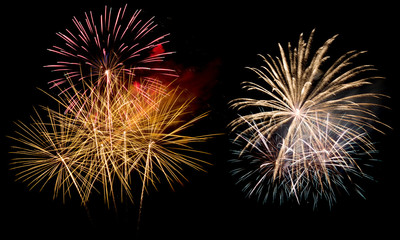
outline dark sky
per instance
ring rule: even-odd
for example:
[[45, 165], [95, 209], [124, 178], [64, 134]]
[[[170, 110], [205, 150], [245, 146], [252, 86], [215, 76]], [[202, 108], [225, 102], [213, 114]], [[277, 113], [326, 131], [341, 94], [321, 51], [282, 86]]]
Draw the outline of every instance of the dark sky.
[[[381, 118], [394, 128], [385, 135], [376, 135], [380, 152], [378, 158], [383, 161], [377, 164], [373, 172], [377, 181], [366, 184], [366, 200], [359, 197], [338, 196], [337, 202], [330, 210], [324, 203], [315, 210], [311, 205], [299, 206], [295, 203], [279, 204], [263, 204], [251, 199], [246, 199], [229, 173], [229, 142], [227, 136], [222, 136], [208, 144], [211, 155], [208, 159], [214, 165], [207, 168], [208, 173], [187, 172], [188, 182], [172, 191], [162, 183], [158, 191], [152, 189], [149, 195], [145, 196], [140, 235], [144, 236], [173, 237], [189, 239], [193, 237], [236, 238], [303, 236], [319, 237], [336, 236], [367, 236], [374, 234], [390, 236], [394, 232], [399, 212], [396, 195], [398, 187], [398, 166], [399, 122], [395, 117], [399, 109], [398, 79], [399, 37], [399, 21], [395, 6], [385, 4], [381, 1], [351, 5], [334, 2], [326, 2], [314, 5], [301, 2], [294, 5], [285, 2], [280, 4], [243, 1], [216, 5], [216, 1], [180, 4], [167, 1], [160, 5], [153, 2], [141, 3], [135, 1], [127, 3], [130, 10], [141, 8], [145, 14], [154, 15], [163, 31], [172, 33], [168, 47], [177, 51], [170, 59], [181, 66], [193, 68], [201, 72], [213, 63], [215, 86], [208, 90], [204, 103], [212, 112], [207, 124], [209, 131], [226, 132], [226, 125], [233, 116], [225, 104], [239, 94], [240, 82], [255, 76], [245, 70], [245, 66], [258, 66], [261, 62], [257, 54], [278, 54], [278, 43], [296, 42], [300, 33], [307, 35], [316, 27], [315, 46], [321, 45], [327, 38], [339, 33], [330, 53], [339, 55], [352, 49], [369, 51], [363, 60], [376, 66], [380, 74], [387, 78], [377, 88], [392, 98], [384, 103], [393, 110], [381, 112]], [[37, 88], [47, 89], [47, 82], [55, 77], [44, 65], [53, 64], [54, 56], [45, 49], [60, 42], [55, 33], [72, 26], [72, 16], [82, 19], [84, 11], [102, 12], [106, 3], [116, 9], [123, 5], [125, 1], [28, 1], [24, 2], [12, 1], [2, 6], [3, 46], [2, 97], [1, 158], [2, 208], [1, 212], [3, 233], [38, 237], [63, 236], [80, 237], [125, 236], [131, 239], [135, 237], [137, 206], [125, 202], [116, 209], [107, 210], [102, 203], [101, 194], [89, 206], [90, 216], [74, 197], [63, 204], [61, 197], [53, 200], [50, 184], [42, 193], [37, 189], [29, 191], [24, 183], [14, 181], [14, 173], [8, 170], [10, 142], [5, 136], [12, 135], [15, 128], [13, 121], [28, 120], [34, 106], [46, 105], [48, 100]]]

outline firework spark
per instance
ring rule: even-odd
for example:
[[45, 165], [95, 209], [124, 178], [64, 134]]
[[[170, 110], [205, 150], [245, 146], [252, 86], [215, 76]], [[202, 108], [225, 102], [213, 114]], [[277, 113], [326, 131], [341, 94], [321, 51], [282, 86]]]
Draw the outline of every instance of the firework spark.
[[[67, 112], [46, 109], [46, 119], [38, 115], [29, 126], [18, 122], [19, 130], [14, 138], [21, 146], [14, 146], [14, 153], [19, 156], [13, 159], [14, 169], [19, 170], [19, 179], [30, 181], [31, 186], [45, 185], [53, 181], [55, 197], [61, 190], [63, 197], [70, 193], [71, 187], [75, 187], [84, 205], [88, 202], [90, 194], [102, 191], [105, 203], [115, 202], [115, 194], [118, 189], [133, 201], [132, 188], [136, 186], [142, 186], [141, 201], [149, 185], [155, 186], [164, 177], [172, 188], [174, 182], [182, 183], [185, 178], [182, 171], [184, 166], [200, 170], [206, 162], [195, 157], [200, 153], [205, 153], [192, 148], [190, 144], [205, 141], [212, 135], [194, 136], [185, 135], [185, 131], [208, 114], [191, 117], [190, 106], [193, 99], [186, 99], [183, 95], [183, 91], [176, 88], [172, 89], [157, 82], [124, 80], [129, 87], [116, 83], [101, 87], [94, 87], [87, 82], [83, 92], [78, 91], [71, 82], [72, 93], [64, 92], [58, 97], [53, 97]], [[140, 184], [131, 181], [135, 175], [142, 180]]]
[[[156, 63], [163, 61], [164, 57], [173, 52], [165, 52], [162, 46], [168, 42], [167, 38], [169, 34], [154, 37], [154, 31], [157, 26], [154, 22], [154, 17], [147, 20], [141, 20], [139, 16], [142, 10], [136, 10], [130, 17], [127, 11], [127, 4], [123, 8], [119, 8], [116, 14], [106, 6], [103, 14], [99, 16], [95, 16], [91, 11], [85, 14], [85, 18], [83, 22], [79, 21], [76, 17], [73, 18], [74, 28], [73, 30], [66, 29], [66, 33], [56, 33], [64, 42], [64, 46], [54, 46], [48, 50], [64, 58], [55, 64], [45, 66], [53, 69], [53, 71], [65, 73], [70, 79], [84, 79], [102, 75], [107, 70], [116, 73], [134, 74], [139, 71], [151, 71], [153, 76], [156, 73], [176, 77], [175, 71], [167, 68], [157, 67]], [[48, 82], [55, 87], [67, 81], [66, 78], [62, 77]], [[97, 78], [100, 82], [103, 78]]]
[[[325, 196], [330, 203], [334, 200], [333, 185], [339, 185], [343, 188], [342, 179], [357, 171], [362, 175], [354, 154], [360, 148], [365, 154], [375, 151], [367, 132], [372, 129], [381, 132], [375, 125], [386, 125], [379, 121], [373, 110], [378, 104], [373, 101], [385, 95], [371, 92], [358, 92], [360, 87], [371, 84], [371, 81], [382, 77], [367, 75], [376, 70], [372, 65], [355, 66], [350, 62], [364, 52], [350, 51], [340, 57], [324, 72], [322, 70], [328, 58], [326, 52], [336, 36], [329, 39], [316, 51], [315, 55], [311, 55], [311, 43], [314, 31], [310, 35], [308, 42], [304, 41], [301, 34], [297, 47], [293, 49], [289, 43], [287, 54], [279, 44], [280, 57], [274, 58], [269, 55], [263, 58], [265, 65], [261, 69], [251, 68], [262, 80], [262, 84], [251, 82], [244, 82], [244, 89], [254, 92], [260, 96], [267, 96], [267, 99], [241, 98], [231, 101], [233, 109], [249, 111], [230, 123], [233, 132], [238, 132], [234, 141], [242, 146], [242, 150], [236, 152], [239, 162], [251, 161], [252, 167], [247, 171], [242, 168], [234, 171], [235, 175], [243, 174], [239, 181], [249, 181], [244, 188], [250, 196], [254, 193], [277, 196], [282, 200], [286, 197], [295, 197], [299, 203], [309, 196], [310, 189], [314, 189], [314, 202]], [[259, 110], [254, 113], [250, 112], [255, 109]], [[270, 89], [266, 88], [261, 84], [267, 85]]]
[[19, 156], [13, 159], [15, 165], [13, 169], [19, 170], [17, 176], [17, 180], [30, 181], [28, 185], [33, 188], [39, 184], [43, 184], [40, 189], [43, 189], [50, 179], [54, 179], [54, 197], [58, 196], [60, 189], [62, 193], [63, 201], [65, 196], [70, 194], [71, 187], [75, 187], [84, 204], [84, 194], [80, 186], [86, 184], [86, 179], [84, 176], [84, 168], [79, 162], [75, 160], [75, 154], [76, 142], [61, 141], [64, 139], [73, 138], [74, 133], [67, 127], [75, 122], [72, 118], [66, 118], [61, 125], [58, 120], [53, 114], [52, 110], [46, 108], [47, 121], [44, 121], [36, 110], [36, 118], [32, 117], [33, 123], [27, 125], [21, 122], [16, 123], [20, 130], [16, 132], [17, 137], [10, 137], [18, 142], [21, 146], [14, 146], [14, 152]]

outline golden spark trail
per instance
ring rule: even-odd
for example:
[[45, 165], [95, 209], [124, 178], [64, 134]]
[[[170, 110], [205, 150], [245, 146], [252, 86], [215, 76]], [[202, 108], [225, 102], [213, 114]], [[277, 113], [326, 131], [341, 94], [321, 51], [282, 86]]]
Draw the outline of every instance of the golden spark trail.
[[148, 177], [151, 162], [150, 159], [151, 161], [152, 145], [155, 143], [152, 141], [151, 140], [148, 146], [148, 149], [146, 157], [145, 168], [145, 170], [143, 178], [143, 182], [141, 190], [139, 207], [137, 225], [137, 229], [139, 229], [139, 227], [141, 215], [143, 203], [144, 193], [147, 183], [149, 176]]
[[[17, 147], [14, 153], [22, 157], [14, 158], [14, 164], [25, 173], [21, 178], [36, 176], [31, 183], [35, 185], [42, 181], [49, 182], [57, 171], [50, 162], [55, 158], [49, 150], [54, 151], [58, 159], [63, 159], [62, 164], [65, 174], [60, 172], [55, 187], [55, 193], [70, 180], [72, 185], [77, 189], [83, 203], [87, 203], [92, 192], [102, 192], [104, 200], [107, 205], [112, 201], [116, 207], [116, 188], [119, 184], [121, 193], [133, 201], [132, 186], [140, 184], [132, 181], [132, 176], [137, 175], [141, 181], [142, 190], [139, 204], [142, 208], [144, 191], [150, 184], [154, 186], [164, 178], [172, 188], [173, 182], [182, 183], [184, 165], [197, 170], [202, 170], [202, 165], [208, 163], [195, 157], [206, 152], [193, 149], [191, 143], [203, 142], [212, 137], [212, 134], [196, 136], [185, 135], [185, 131], [198, 121], [205, 117], [207, 113], [192, 117], [190, 109], [192, 99], [185, 99], [182, 90], [151, 81], [143, 82], [137, 82], [131, 76], [123, 81], [114, 81], [112, 72], [106, 71], [102, 77], [108, 78], [106, 87], [93, 86], [93, 83], [82, 82], [85, 90], [79, 92], [71, 82], [70, 91], [65, 91], [59, 97], [50, 96], [59, 103], [60, 107], [69, 110], [64, 112], [47, 109], [47, 121], [38, 114], [37, 127], [20, 124], [22, 132], [18, 134], [22, 139], [14, 138], [25, 147]], [[69, 185], [63, 192], [64, 197], [69, 191]]]

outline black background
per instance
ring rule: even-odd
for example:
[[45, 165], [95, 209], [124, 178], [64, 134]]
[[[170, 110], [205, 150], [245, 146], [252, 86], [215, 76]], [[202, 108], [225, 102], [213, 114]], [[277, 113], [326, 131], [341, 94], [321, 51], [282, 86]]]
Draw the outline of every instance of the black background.
[[3, 236], [58, 237], [112, 237], [123, 236], [130, 240], [139, 234], [143, 238], [162, 237], [192, 238], [203, 237], [243, 238], [300, 237], [320, 238], [330, 236], [390, 236], [395, 233], [399, 222], [398, 199], [399, 123], [397, 115], [399, 109], [398, 78], [399, 48], [399, 18], [394, 5], [388, 5], [381, 1], [356, 4], [323, 1], [316, 5], [301, 1], [294, 5], [286, 2], [282, 3], [238, 1], [220, 3], [203, 1], [179, 3], [166, 1], [161, 4], [153, 2], [126, 1], [130, 10], [142, 8], [145, 14], [154, 15], [162, 30], [171, 33], [169, 47], [177, 53], [169, 58], [178, 64], [201, 71], [213, 61], [217, 74], [213, 75], [217, 82], [202, 104], [212, 111], [209, 118], [198, 127], [207, 128], [208, 132], [227, 132], [225, 125], [235, 116], [227, 108], [227, 101], [240, 95], [240, 82], [256, 77], [243, 67], [261, 65], [257, 53], [278, 55], [277, 43], [297, 42], [300, 32], [307, 36], [316, 27], [315, 48], [335, 34], [339, 34], [329, 53], [339, 55], [351, 49], [369, 50], [362, 60], [377, 67], [386, 80], [376, 87], [382, 92], [392, 97], [384, 103], [392, 109], [380, 113], [381, 119], [392, 126], [393, 130], [386, 130], [387, 134], [374, 136], [380, 150], [378, 158], [383, 160], [371, 171], [377, 181], [365, 184], [366, 200], [359, 197], [340, 195], [330, 210], [323, 201], [317, 209], [313, 209], [311, 204], [300, 206], [294, 203], [288, 203], [281, 206], [276, 203], [261, 204], [251, 199], [246, 199], [229, 173], [229, 137], [221, 136], [211, 141], [206, 147], [212, 155], [207, 159], [214, 165], [206, 167], [207, 173], [188, 171], [186, 175], [190, 181], [172, 191], [161, 183], [158, 191], [153, 189], [145, 198], [139, 233], [136, 229], [137, 205], [126, 203], [119, 204], [117, 210], [105, 206], [100, 195], [94, 196], [89, 204], [89, 213], [80, 205], [78, 197], [74, 196], [63, 204], [61, 198], [53, 199], [50, 185], [41, 192], [37, 189], [29, 191], [25, 183], [15, 182], [14, 172], [8, 170], [11, 156], [9, 152], [11, 143], [5, 136], [12, 135], [15, 128], [13, 121], [28, 120], [33, 111], [32, 107], [41, 104], [46, 105], [49, 99], [36, 88], [48, 89], [47, 83], [55, 76], [42, 66], [54, 63], [54, 56], [46, 50], [61, 40], [54, 34], [72, 26], [72, 16], [82, 20], [84, 11], [103, 12], [105, 3], [116, 9], [124, 5], [125, 1], [93, 1], [72, 0], [68, 1], [11, 1], [2, 6], [2, 27], [1, 102], [2, 106], [1, 143], [1, 227]]

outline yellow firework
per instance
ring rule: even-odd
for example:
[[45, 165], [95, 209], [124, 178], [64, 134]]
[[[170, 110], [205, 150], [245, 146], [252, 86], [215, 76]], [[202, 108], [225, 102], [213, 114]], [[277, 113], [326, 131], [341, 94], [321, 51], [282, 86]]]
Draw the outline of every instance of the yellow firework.
[[54, 182], [54, 197], [56, 197], [61, 190], [63, 198], [70, 193], [71, 187], [75, 188], [84, 203], [85, 194], [82, 190], [82, 186], [87, 184], [85, 169], [76, 158], [76, 153], [75, 149], [79, 148], [79, 143], [72, 141], [65, 141], [65, 139], [73, 139], [75, 134], [69, 127], [75, 124], [74, 119], [66, 118], [61, 122], [54, 115], [52, 110], [45, 108], [45, 122], [36, 110], [36, 117], [32, 117], [32, 123], [28, 125], [21, 122], [16, 123], [19, 129], [16, 133], [16, 137], [10, 137], [19, 142], [19, 146], [13, 146], [14, 151], [18, 156], [13, 159], [14, 169], [19, 170], [17, 174], [17, 180], [29, 181], [29, 185], [32, 188], [38, 185], [42, 185], [41, 190], [52, 178]]
[[[30, 126], [18, 122], [19, 129], [15, 138], [23, 146], [15, 146], [14, 168], [20, 170], [18, 174], [20, 179], [29, 180], [32, 186], [40, 184], [44, 185], [53, 179], [55, 197], [61, 190], [64, 197], [74, 186], [85, 205], [92, 192], [102, 192], [106, 203], [115, 202], [115, 191], [122, 191], [133, 201], [132, 188], [137, 186], [142, 188], [141, 200], [149, 183], [155, 185], [164, 178], [172, 187], [174, 182], [180, 182], [184, 179], [183, 170], [184, 165], [202, 171], [202, 165], [206, 163], [195, 156], [202, 152], [190, 147], [192, 143], [206, 141], [212, 135], [192, 136], [184, 133], [193, 124], [207, 115], [206, 113], [193, 117], [189, 107], [193, 99], [186, 99], [182, 90], [176, 88], [172, 89], [156, 81], [136, 82], [131, 79], [116, 82], [111, 73], [106, 70], [103, 77], [107, 79], [105, 86], [94, 86], [84, 83], [84, 89], [79, 91], [71, 84], [71, 91], [64, 91], [60, 97], [53, 97], [65, 111], [56, 111], [46, 108], [46, 117], [41, 117], [39, 113]], [[139, 176], [133, 179], [141, 179], [141, 184], [132, 182], [132, 178], [135, 174]]]
[[[265, 98], [239, 98], [231, 102], [232, 107], [245, 113], [231, 123], [232, 131], [238, 132], [235, 141], [244, 140], [242, 150], [238, 152], [239, 159], [244, 154], [248, 154], [260, 148], [260, 144], [269, 150], [274, 149], [273, 153], [269, 154], [264, 163], [260, 162], [260, 169], [267, 167], [262, 173], [260, 179], [270, 179], [277, 184], [285, 185], [289, 195], [298, 197], [306, 187], [315, 182], [319, 185], [318, 194], [325, 195], [325, 191], [329, 192], [332, 186], [332, 180], [336, 174], [344, 174], [355, 169], [360, 170], [351, 153], [354, 148], [359, 148], [366, 152], [374, 151], [373, 146], [368, 137], [369, 129], [381, 131], [374, 125], [385, 125], [378, 120], [373, 110], [377, 105], [373, 99], [379, 98], [385, 95], [371, 92], [360, 91], [361, 87], [370, 84], [372, 80], [382, 78], [372, 74], [376, 69], [370, 65], [354, 66], [351, 61], [365, 52], [350, 51], [341, 56], [330, 66], [325, 66], [328, 59], [327, 51], [336, 36], [329, 39], [312, 55], [310, 43], [313, 37], [313, 30], [307, 43], [301, 34], [297, 46], [293, 48], [289, 43], [287, 52], [279, 45], [280, 57], [262, 57], [266, 65], [259, 68], [249, 68], [261, 78], [261, 84], [246, 81], [243, 88]], [[257, 189], [261, 181], [256, 181]], [[272, 142], [275, 146], [271, 148]]]

